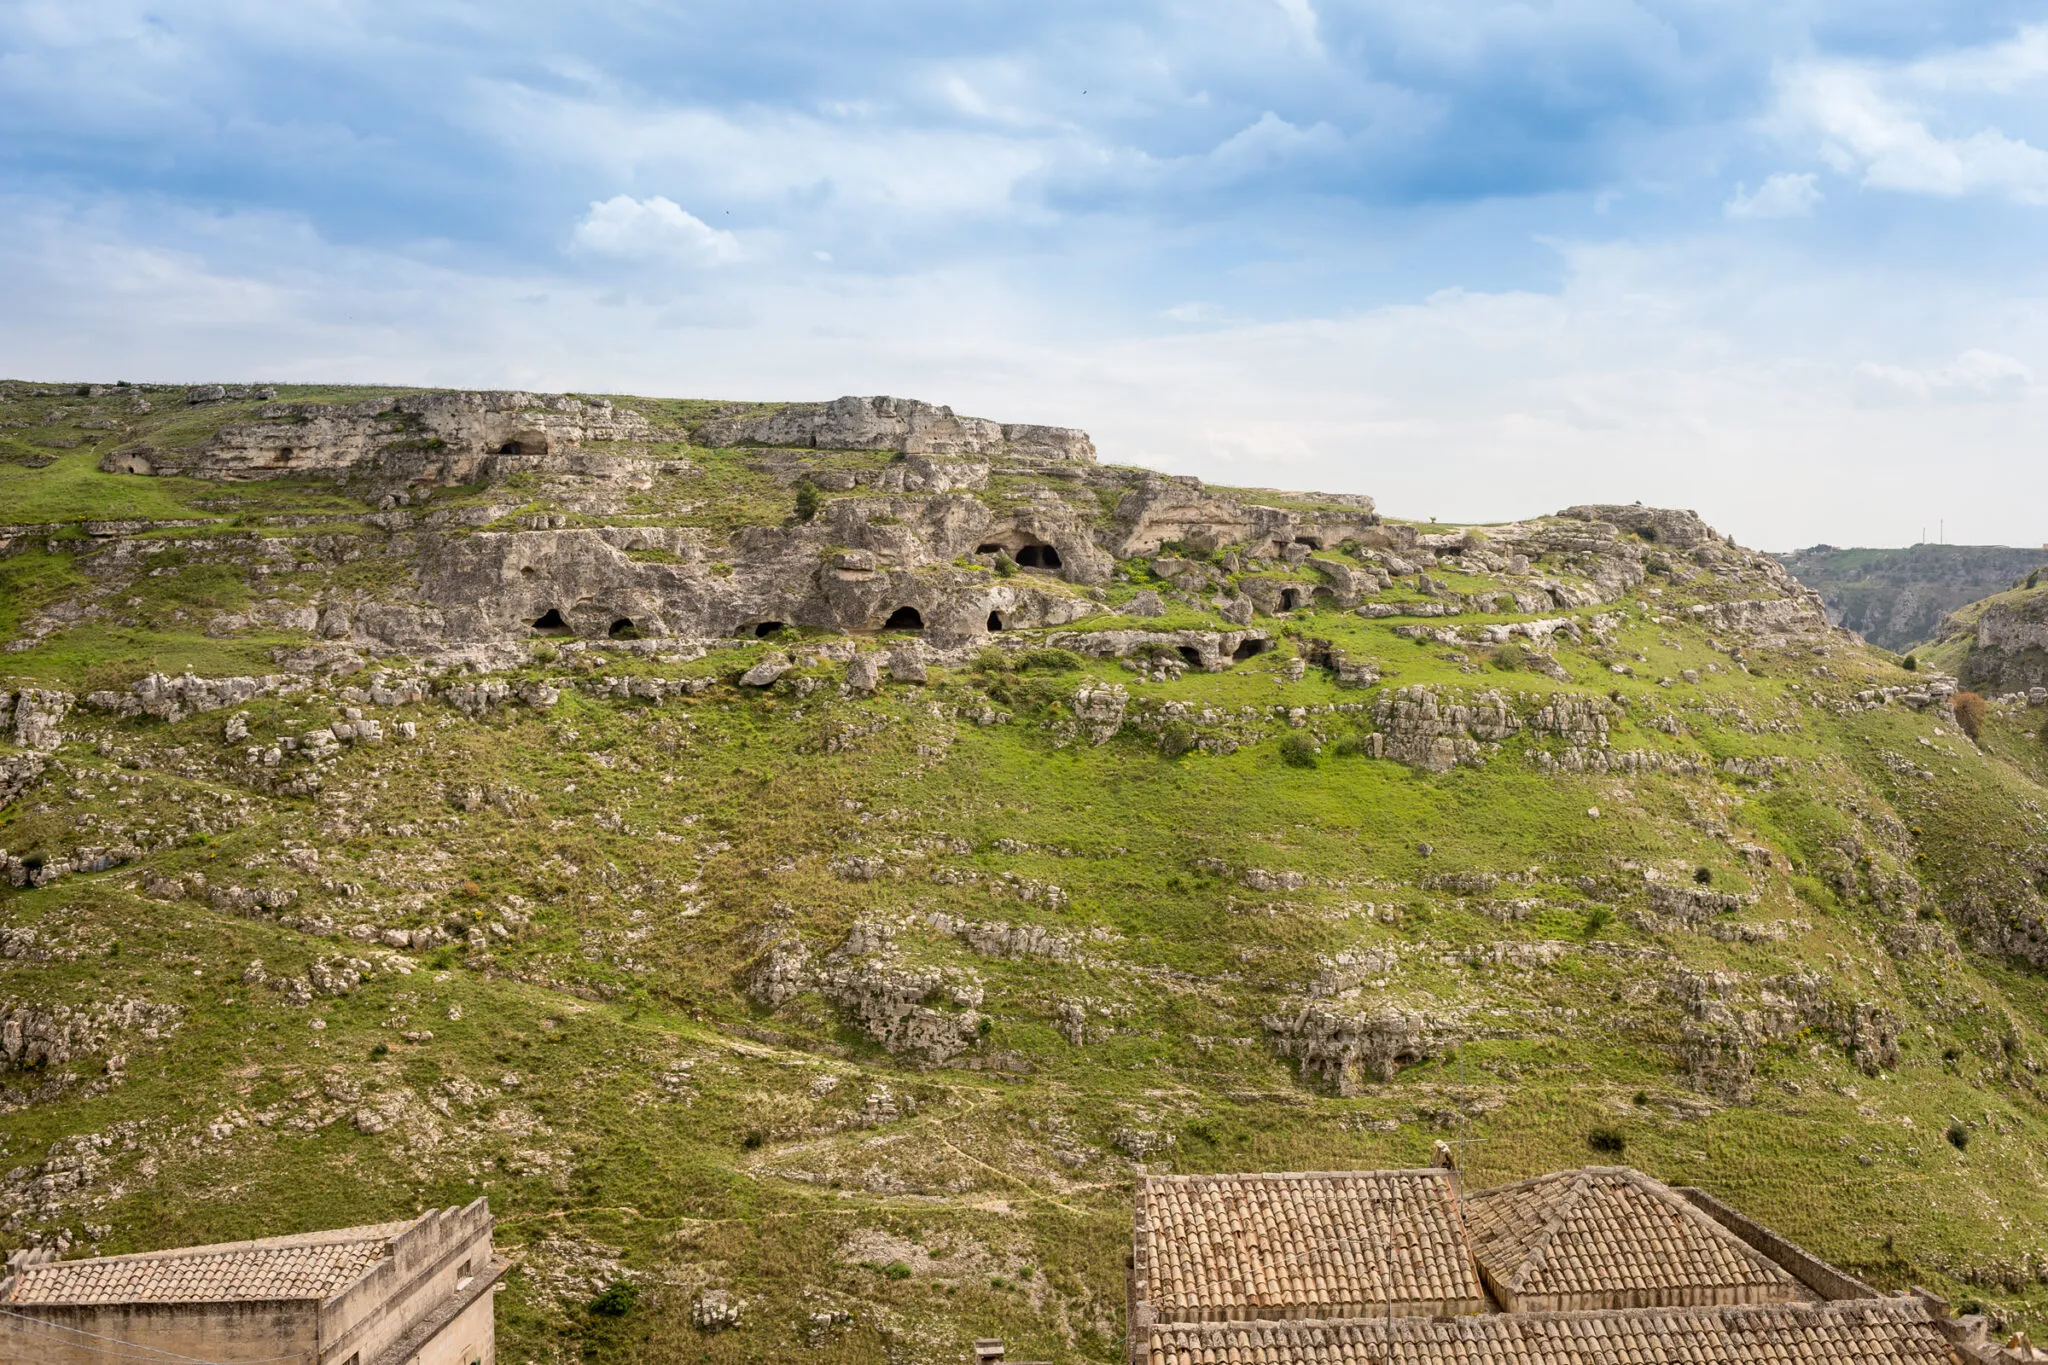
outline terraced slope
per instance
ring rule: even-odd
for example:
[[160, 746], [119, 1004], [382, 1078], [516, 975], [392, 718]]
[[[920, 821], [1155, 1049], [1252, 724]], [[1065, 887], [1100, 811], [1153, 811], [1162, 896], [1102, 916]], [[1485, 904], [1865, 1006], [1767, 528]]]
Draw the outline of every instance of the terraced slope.
[[[499, 1309], [504, 1360], [958, 1360], [978, 1334], [1048, 1361], [1118, 1360], [1133, 1172], [1410, 1167], [1453, 1140], [1475, 1185], [1616, 1160], [1708, 1190], [1881, 1287], [1924, 1284], [2024, 1325], [2043, 1318], [2048, 842], [2042, 707], [1994, 701], [1979, 745], [1957, 734], [1942, 677], [1908, 672], [1827, 627], [1811, 593], [1683, 513], [1613, 506], [1475, 529], [1403, 524], [1363, 498], [1214, 489], [1097, 463], [1079, 439], [922, 409], [418, 396], [360, 389], [245, 396], [12, 384], [0, 405], [6, 716], [0, 752], [0, 1221], [6, 1243], [109, 1252], [382, 1220], [488, 1193], [519, 1263]], [[286, 427], [319, 428], [305, 472], [266, 463]]]

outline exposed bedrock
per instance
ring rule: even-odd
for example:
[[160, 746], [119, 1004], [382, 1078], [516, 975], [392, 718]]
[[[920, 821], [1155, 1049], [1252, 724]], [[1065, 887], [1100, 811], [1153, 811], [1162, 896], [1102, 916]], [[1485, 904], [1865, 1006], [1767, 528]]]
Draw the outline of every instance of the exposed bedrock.
[[1092, 441], [1083, 430], [1028, 424], [1007, 424], [956, 415], [951, 408], [909, 399], [847, 396], [826, 403], [788, 403], [768, 413], [713, 420], [695, 429], [695, 443], [706, 446], [770, 445], [835, 450], [891, 450], [914, 454], [967, 454], [1086, 463], [1096, 460]]
[[102, 468], [119, 473], [181, 474], [218, 479], [268, 478], [288, 474], [370, 471], [389, 479], [450, 485], [526, 472], [571, 474], [586, 477], [651, 477], [655, 462], [580, 451], [583, 444], [647, 443], [680, 435], [657, 431], [641, 414], [606, 402], [517, 392], [446, 392], [408, 395], [347, 405], [285, 402], [265, 405], [254, 421], [227, 425], [195, 450], [167, 451], [144, 445], [118, 448], [102, 460]]

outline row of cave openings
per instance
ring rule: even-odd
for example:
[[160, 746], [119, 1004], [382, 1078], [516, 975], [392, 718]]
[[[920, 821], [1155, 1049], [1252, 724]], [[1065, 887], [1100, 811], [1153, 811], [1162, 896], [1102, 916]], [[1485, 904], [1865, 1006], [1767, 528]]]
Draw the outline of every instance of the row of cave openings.
[[[921, 614], [915, 607], [904, 606], [893, 612], [882, 627], [886, 631], [921, 632], [926, 627]], [[533, 631], [543, 635], [572, 635], [573, 631], [559, 610], [551, 607], [532, 622]], [[636, 623], [629, 617], [619, 617], [612, 622], [607, 633], [611, 639], [640, 639], [642, 635]], [[783, 630], [787, 624], [779, 620], [763, 620], [749, 628], [756, 638], [766, 639]], [[992, 632], [1008, 629], [999, 612], [991, 610], [987, 619], [987, 629]]]

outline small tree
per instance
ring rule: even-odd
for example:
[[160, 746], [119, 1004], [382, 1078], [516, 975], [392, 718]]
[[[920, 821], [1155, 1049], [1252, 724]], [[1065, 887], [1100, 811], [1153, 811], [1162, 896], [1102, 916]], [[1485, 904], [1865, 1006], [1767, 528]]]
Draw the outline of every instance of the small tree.
[[2028, 574], [2024, 584], [2025, 588], [2030, 590], [2038, 587], [2040, 579], [2041, 570], [2037, 569]]
[[1917, 660], [1914, 655], [1908, 654], [1902, 661], [1901, 666], [1907, 671], [1917, 671]]
[[1959, 728], [1974, 742], [1980, 738], [1987, 709], [1987, 703], [1981, 695], [1974, 692], [1959, 692], [1952, 698], [1952, 709]]
[[795, 514], [798, 521], [807, 523], [813, 520], [822, 505], [822, 498], [816, 485], [806, 478], [797, 485], [795, 497]]

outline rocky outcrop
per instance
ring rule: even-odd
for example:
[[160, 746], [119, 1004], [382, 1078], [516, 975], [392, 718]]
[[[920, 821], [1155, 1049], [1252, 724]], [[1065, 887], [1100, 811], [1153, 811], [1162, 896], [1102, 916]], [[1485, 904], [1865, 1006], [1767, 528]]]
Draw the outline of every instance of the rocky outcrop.
[[12, 1000], [0, 1001], [0, 1065], [11, 1068], [60, 1066], [82, 1057], [105, 1054], [118, 1034], [133, 1032], [146, 1041], [158, 1041], [176, 1028], [182, 1013], [176, 1006], [120, 997], [108, 1003], [81, 1007], [37, 1004]]
[[99, 690], [86, 694], [82, 704], [89, 709], [125, 717], [147, 715], [174, 722], [189, 716], [242, 705], [258, 697], [299, 690], [306, 685], [303, 679], [287, 674], [204, 679], [190, 674], [175, 676], [151, 673], [125, 691]]
[[645, 443], [665, 439], [642, 415], [598, 399], [588, 400], [514, 392], [437, 392], [370, 400], [358, 404], [274, 403], [261, 408], [252, 422], [229, 424], [193, 451], [130, 445], [111, 452], [100, 465], [111, 473], [172, 474], [223, 480], [257, 479], [302, 474], [346, 475], [371, 474], [395, 485], [458, 484], [535, 472], [648, 479], [656, 466], [644, 457], [619, 465], [617, 456], [593, 456], [580, 449], [587, 444]]
[[1522, 721], [1509, 710], [1505, 696], [1490, 691], [1466, 701], [1429, 686], [1412, 686], [1381, 696], [1374, 702], [1372, 715], [1379, 732], [1369, 738], [1371, 753], [1429, 771], [1441, 773], [1459, 765], [1476, 765], [1484, 760], [1480, 744], [1498, 742], [1521, 728]]
[[1297, 1061], [1304, 1076], [1321, 1080], [1343, 1096], [1359, 1095], [1368, 1084], [1388, 1081], [1402, 1067], [1436, 1056], [1444, 1043], [1423, 1014], [1390, 1005], [1372, 1013], [1343, 1013], [1324, 1004], [1306, 1003], [1292, 1011], [1265, 1017], [1262, 1021], [1276, 1054]]
[[836, 450], [890, 450], [908, 454], [973, 455], [1092, 464], [1096, 451], [1085, 431], [1029, 424], [1005, 424], [955, 414], [951, 408], [909, 399], [847, 396], [825, 403], [788, 403], [763, 412], [717, 418], [697, 426], [691, 434], [696, 444], [709, 447], [754, 445]]
[[13, 693], [0, 691], [0, 729], [10, 730], [14, 743], [25, 750], [41, 754], [54, 752], [62, 743], [61, 724], [75, 699], [71, 693], [56, 690], [25, 688]]
[[2048, 587], [2011, 595], [1983, 605], [1972, 629], [1953, 617], [1943, 623], [1943, 637], [1967, 634], [1968, 650], [1957, 672], [1963, 687], [1986, 693], [2006, 693], [2048, 687]]
[[1206, 491], [1198, 479], [1157, 477], [1122, 495], [1105, 546], [1115, 558], [1155, 554], [1167, 543], [1180, 543], [1203, 553], [1241, 544], [1253, 555], [1278, 557], [1289, 545], [1311, 550], [1331, 548], [1348, 539], [1375, 545], [1392, 545], [1413, 540], [1410, 528], [1383, 528], [1371, 498], [1360, 495], [1311, 495], [1316, 501], [1346, 503], [1344, 512], [1306, 513], [1254, 504]]

